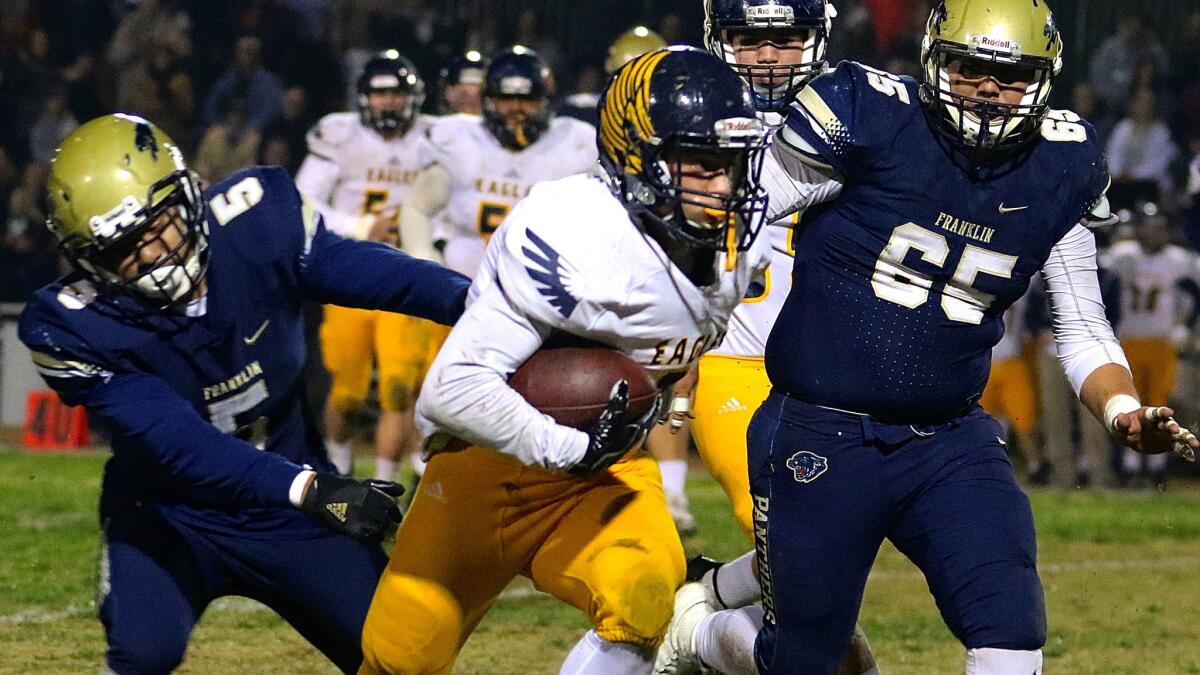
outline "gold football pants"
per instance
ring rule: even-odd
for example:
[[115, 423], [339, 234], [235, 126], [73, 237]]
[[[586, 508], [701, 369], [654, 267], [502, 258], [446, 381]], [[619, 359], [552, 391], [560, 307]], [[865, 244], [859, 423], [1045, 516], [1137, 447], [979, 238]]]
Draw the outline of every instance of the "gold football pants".
[[660, 642], [672, 614], [674, 593], [685, 577], [684, 551], [666, 506], [657, 465], [644, 451], [594, 476], [582, 478], [531, 467], [487, 448], [471, 447], [463, 451], [436, 455], [430, 462], [411, 507], [399, 529], [392, 558], [379, 583], [365, 623], [363, 635], [364, 664], [359, 673], [403, 673], [407, 675], [450, 672], [461, 646], [497, 597], [518, 574], [532, 579], [536, 587], [587, 613], [600, 638], [652, 648]]

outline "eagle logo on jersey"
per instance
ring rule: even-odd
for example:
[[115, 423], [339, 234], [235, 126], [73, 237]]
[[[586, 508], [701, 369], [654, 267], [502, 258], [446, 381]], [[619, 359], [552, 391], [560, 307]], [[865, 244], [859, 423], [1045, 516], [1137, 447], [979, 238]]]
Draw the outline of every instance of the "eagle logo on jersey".
[[794, 472], [794, 477], [797, 482], [806, 483], [813, 481], [828, 470], [828, 459], [808, 451], [801, 451], [792, 455], [787, 461], [786, 466]]
[[527, 239], [537, 250], [525, 245], [522, 250], [530, 264], [525, 267], [531, 278], [539, 284], [538, 290], [564, 318], [569, 317], [579, 302], [570, 291], [571, 281], [574, 271], [553, 247], [533, 232], [527, 230]]

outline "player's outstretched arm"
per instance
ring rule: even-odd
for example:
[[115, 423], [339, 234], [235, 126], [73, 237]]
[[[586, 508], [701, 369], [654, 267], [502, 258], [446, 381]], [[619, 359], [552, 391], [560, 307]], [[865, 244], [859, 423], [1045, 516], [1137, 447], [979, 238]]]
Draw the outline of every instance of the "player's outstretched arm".
[[318, 225], [300, 265], [300, 278], [306, 297], [328, 304], [397, 312], [432, 320], [445, 325], [453, 325], [462, 313], [470, 281], [466, 276], [431, 261], [415, 258], [384, 244], [340, 238]]
[[1106, 318], [1097, 275], [1095, 238], [1085, 227], [1076, 225], [1053, 249], [1043, 271], [1053, 319], [1056, 347], [1061, 362], [1081, 401], [1119, 442], [1140, 452], [1157, 453], [1175, 450], [1194, 462], [1195, 451], [1200, 445], [1195, 436], [1174, 421], [1171, 409], [1159, 406], [1144, 406], [1139, 402], [1126, 358]]

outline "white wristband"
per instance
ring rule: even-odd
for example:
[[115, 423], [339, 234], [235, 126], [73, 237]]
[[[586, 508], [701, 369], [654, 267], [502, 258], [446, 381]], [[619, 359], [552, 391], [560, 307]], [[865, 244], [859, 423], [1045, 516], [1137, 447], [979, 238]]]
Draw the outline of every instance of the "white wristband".
[[301, 506], [305, 492], [310, 482], [317, 474], [311, 470], [303, 470], [294, 478], [289, 489], [288, 498], [292, 505], [298, 508]]
[[1105, 426], [1110, 432], [1114, 431], [1114, 424], [1118, 415], [1135, 411], [1144, 406], [1134, 397], [1126, 394], [1118, 394], [1109, 399], [1104, 408], [1104, 416]]

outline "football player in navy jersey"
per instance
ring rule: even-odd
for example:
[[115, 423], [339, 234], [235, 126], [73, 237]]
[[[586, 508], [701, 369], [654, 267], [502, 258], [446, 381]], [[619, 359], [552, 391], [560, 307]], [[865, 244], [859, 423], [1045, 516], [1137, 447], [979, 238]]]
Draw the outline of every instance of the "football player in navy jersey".
[[[1172, 409], [1140, 403], [1124, 356], [1104, 316], [1096, 275], [1096, 244], [1086, 225], [1108, 220], [1106, 164], [1093, 127], [1073, 113], [1047, 109], [1049, 91], [1061, 67], [1062, 42], [1047, 3], [1024, 0], [945, 0], [932, 9], [922, 50], [923, 78], [919, 82], [846, 61], [801, 91], [773, 145], [774, 158], [800, 187], [832, 177], [843, 185], [839, 198], [807, 210], [796, 233], [792, 288], [766, 345], [765, 361], [773, 391], [754, 416], [747, 435], [762, 613], [750, 673], [833, 673], [854, 626], [868, 574], [882, 541], [887, 538], [922, 570], [945, 622], [966, 648], [967, 675], [1041, 673], [1046, 620], [1031, 510], [1005, 453], [1002, 427], [976, 404], [988, 377], [991, 350], [1003, 333], [1002, 315], [1040, 270], [1048, 288], [1060, 360], [1082, 401], [1120, 443], [1144, 453], [1178, 452], [1191, 460], [1200, 441], [1172, 419]], [[668, 631], [665, 646], [675, 652], [670, 673], [708, 665], [696, 657], [711, 639], [704, 629], [719, 612], [688, 623], [686, 635]], [[808, 205], [774, 189], [770, 217]]]
[[105, 469], [100, 506], [103, 535], [100, 571], [100, 615], [108, 639], [107, 666], [116, 673], [165, 673], [181, 663], [192, 627], [213, 598], [234, 594], [257, 599], [275, 610], [346, 673], [355, 671], [361, 662], [360, 633], [376, 583], [387, 561], [377, 539], [401, 518], [394, 499], [401, 491], [394, 483], [355, 480], [336, 475], [304, 406], [302, 300], [403, 312], [450, 324], [462, 313], [467, 278], [380, 244], [341, 239], [327, 231], [320, 216], [279, 167], [254, 167], [235, 173], [202, 194], [178, 147], [149, 121], [129, 115], [109, 115], [83, 125], [64, 140], [50, 165], [48, 224], [76, 271], [36, 292], [22, 316], [19, 331], [45, 381], [70, 405], [82, 405], [111, 431], [113, 455]]

